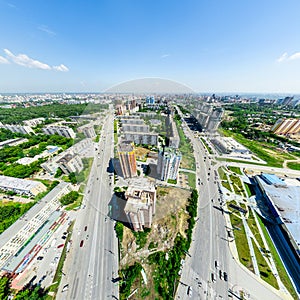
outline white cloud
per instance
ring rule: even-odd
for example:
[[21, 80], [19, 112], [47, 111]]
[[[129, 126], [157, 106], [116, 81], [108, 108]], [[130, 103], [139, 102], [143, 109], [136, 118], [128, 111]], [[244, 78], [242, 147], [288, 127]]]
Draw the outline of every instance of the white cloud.
[[277, 60], [277, 62], [281, 62], [287, 59], [288, 57], [288, 53], [286, 52], [282, 54]]
[[58, 71], [65, 72], [69, 71], [69, 70], [65, 65], [61, 64], [58, 66], [54, 66], [53, 69]]
[[300, 58], [300, 52], [297, 52], [293, 54], [289, 57], [289, 60], [293, 60], [298, 59]]
[[47, 26], [43, 25], [42, 25], [38, 27], [38, 29], [50, 35], [51, 36], [55, 36], [56, 34], [54, 31], [50, 30]]
[[281, 62], [285, 61], [292, 60], [300, 59], [300, 52], [295, 52], [294, 54], [290, 55], [289, 56], [287, 52], [283, 53], [277, 60], [277, 62]]
[[29, 68], [35, 68], [45, 70], [55, 70], [63, 72], [66, 72], [70, 70], [66, 67], [66, 66], [62, 64], [58, 66], [53, 66], [53, 67], [47, 64], [31, 58], [25, 54], [20, 54], [16, 55], [11, 52], [10, 50], [6, 49], [4, 49], [5, 54], [7, 55], [7, 59], [3, 58], [4, 59], [8, 62], [10, 61], [16, 64]]
[[7, 59], [2, 56], [0, 56], [0, 64], [8, 64], [9, 62]]
[[166, 58], [170, 56], [170, 54], [163, 54], [163, 56], [162, 54], [160, 58], [162, 59]]
[[43, 63], [37, 60], [35, 60], [29, 57], [25, 54], [21, 54], [15, 55], [10, 51], [8, 49], [4, 49], [4, 51], [9, 58], [10, 59], [15, 63], [22, 66], [30, 68], [35, 68], [47, 70], [49, 70], [52, 68], [47, 64]]

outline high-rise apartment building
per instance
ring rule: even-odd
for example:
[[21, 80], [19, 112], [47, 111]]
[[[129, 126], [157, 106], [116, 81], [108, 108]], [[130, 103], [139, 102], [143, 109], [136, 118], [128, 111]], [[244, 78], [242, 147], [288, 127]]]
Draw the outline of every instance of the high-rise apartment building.
[[300, 132], [300, 119], [294, 119], [288, 118], [290, 119], [279, 119], [274, 125], [271, 130], [273, 132], [276, 134], [281, 134], [285, 135], [292, 134], [296, 134]]
[[176, 180], [177, 178], [179, 167], [181, 160], [182, 156], [181, 156], [180, 152], [175, 149], [166, 147], [164, 148], [159, 150], [158, 156], [157, 171], [160, 180], [161, 180], [165, 181], [169, 179]]
[[125, 206], [124, 211], [131, 226], [134, 231], [141, 231], [145, 228], [151, 228], [153, 215], [155, 214], [155, 210], [156, 194], [155, 186], [146, 178], [140, 178], [137, 180], [131, 180], [131, 181], [125, 194], [126, 202]]
[[118, 150], [119, 158], [123, 176], [124, 178], [128, 178], [135, 177], [137, 174], [136, 159], [134, 149], [132, 143], [128, 141], [124, 141], [119, 145]]

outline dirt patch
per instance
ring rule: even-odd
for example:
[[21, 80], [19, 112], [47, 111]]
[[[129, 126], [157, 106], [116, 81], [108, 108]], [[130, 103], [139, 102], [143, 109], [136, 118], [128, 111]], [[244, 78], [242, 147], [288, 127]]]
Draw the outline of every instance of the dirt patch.
[[124, 268], [125, 266], [134, 264], [134, 262], [140, 262], [145, 271], [147, 279], [147, 285], [139, 280], [139, 284], [132, 286], [132, 289], [139, 288], [139, 291], [144, 291], [135, 294], [135, 299], [155, 299], [156, 294], [155, 293], [153, 277], [155, 276], [155, 268], [147, 263], [147, 258], [149, 255], [158, 251], [166, 251], [173, 247], [175, 238], [178, 232], [185, 237], [185, 231], [188, 227], [187, 220], [189, 216], [185, 209], [190, 193], [189, 191], [174, 187], [158, 187], [157, 190], [156, 213], [153, 219], [151, 230], [147, 235], [147, 240], [144, 246], [140, 250], [134, 235], [130, 229], [126, 227], [124, 229], [120, 264], [120, 268]]
[[148, 154], [151, 151], [147, 149], [142, 147], [135, 147], [135, 154], [137, 159], [142, 161], [146, 161]]

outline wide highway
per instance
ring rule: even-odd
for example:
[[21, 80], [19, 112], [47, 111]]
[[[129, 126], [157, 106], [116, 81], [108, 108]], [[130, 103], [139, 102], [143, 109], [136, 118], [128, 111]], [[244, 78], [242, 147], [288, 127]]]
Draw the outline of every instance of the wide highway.
[[[274, 289], [258, 280], [253, 274], [238, 263], [231, 253], [228, 243], [232, 243], [232, 238], [228, 238], [228, 229], [226, 225], [224, 216], [220, 208], [222, 201], [222, 196], [219, 191], [218, 186], [219, 179], [217, 172], [218, 165], [213, 162], [209, 156], [208, 152], [199, 139], [194, 138], [193, 133], [187, 128], [187, 133], [193, 145], [196, 162], [196, 182], [199, 194], [198, 211], [198, 218], [194, 229], [192, 243], [189, 252], [183, 264], [182, 274], [175, 297], [175, 299], [238, 299], [237, 291], [243, 290], [247, 299], [257, 300], [262, 299], [278, 300], [283, 298]], [[227, 275], [227, 278], [224, 277], [224, 271]]]
[[[111, 112], [104, 121], [101, 137], [98, 145], [96, 149], [96, 153], [90, 175], [85, 192], [85, 196], [81, 210], [76, 219], [72, 239], [72, 246], [68, 255], [64, 269], [65, 275], [58, 294], [57, 299], [68, 299], [73, 300], [83, 299], [87, 300], [118, 299], [118, 285], [112, 282], [112, 279], [118, 277], [118, 246], [116, 236], [114, 230], [114, 223], [108, 216], [108, 205], [112, 196], [113, 183], [107, 172], [110, 158], [113, 157], [113, 115]], [[67, 284], [67, 288], [63, 289]]]

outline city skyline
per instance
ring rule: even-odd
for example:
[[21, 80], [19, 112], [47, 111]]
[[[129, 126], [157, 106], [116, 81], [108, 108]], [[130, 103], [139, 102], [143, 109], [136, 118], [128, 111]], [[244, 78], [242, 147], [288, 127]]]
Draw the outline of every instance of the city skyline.
[[241, 3], [234, 1], [201, 2], [193, 0], [186, 3], [175, 1], [132, 1], [128, 2], [118, 1], [62, 2], [54, 1], [49, 2], [19, 1], [0, 1], [1, 16], [0, 69], [1, 82], [0, 93], [28, 92], [104, 92], [112, 87], [130, 80], [144, 78], [163, 78], [183, 84], [196, 92], [237, 93], [299, 93], [300, 42], [297, 38], [300, 23], [297, 13], [300, 7], [300, 3], [294, 0], [286, 2], [272, 1]]

